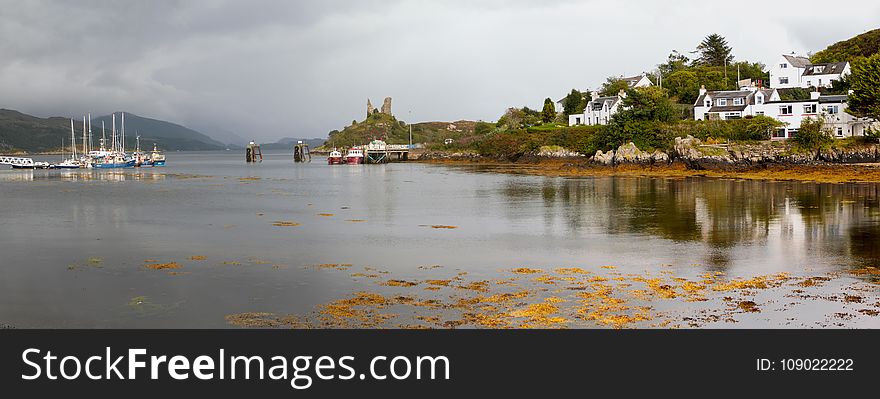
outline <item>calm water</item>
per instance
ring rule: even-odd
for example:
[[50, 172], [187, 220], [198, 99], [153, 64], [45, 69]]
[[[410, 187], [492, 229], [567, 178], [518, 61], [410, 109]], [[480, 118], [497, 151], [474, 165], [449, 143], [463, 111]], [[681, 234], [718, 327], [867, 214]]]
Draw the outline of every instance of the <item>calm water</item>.
[[[781, 272], [802, 276], [880, 265], [880, 184], [823, 184], [700, 179], [560, 178], [493, 173], [485, 167], [450, 167], [415, 163], [361, 166], [327, 166], [321, 157], [309, 164], [293, 164], [287, 154], [270, 154], [264, 163], [247, 165], [239, 152], [169, 153], [167, 168], [105, 172], [0, 169], [0, 323], [17, 327], [225, 327], [224, 315], [252, 311], [299, 313], [359, 289], [359, 283], [343, 274], [307, 267], [314, 264], [342, 263], [379, 268], [401, 278], [426, 276], [422, 265], [443, 265], [443, 271], [465, 271], [477, 278], [495, 278], [503, 270], [524, 266], [539, 268], [616, 266], [625, 273], [667, 268], [684, 277], [715, 271], [745, 277]], [[178, 276], [142, 267], [146, 262], [183, 264]], [[852, 326], [878, 327], [877, 318], [851, 319]], [[765, 325], [765, 318], [748, 319], [736, 327]], [[299, 227], [275, 227], [274, 221], [297, 221]], [[456, 229], [433, 229], [429, 225], [450, 225]], [[150, 306], [131, 306], [132, 301], [147, 302]]]

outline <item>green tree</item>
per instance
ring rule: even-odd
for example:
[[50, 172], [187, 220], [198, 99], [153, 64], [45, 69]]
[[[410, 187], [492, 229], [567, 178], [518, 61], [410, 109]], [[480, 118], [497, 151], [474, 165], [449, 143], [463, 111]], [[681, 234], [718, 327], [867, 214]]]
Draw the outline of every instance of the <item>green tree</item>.
[[548, 123], [553, 121], [556, 115], [554, 101], [550, 98], [546, 98], [544, 101], [543, 107], [541, 115], [543, 123]]
[[697, 62], [702, 65], [715, 66], [724, 66], [731, 63], [733, 59], [731, 52], [732, 50], [723, 36], [713, 33], [705, 38], [697, 47], [700, 56]]
[[626, 91], [626, 97], [622, 100], [621, 108], [612, 119], [616, 119], [622, 122], [633, 121], [642, 121], [671, 122], [677, 120], [677, 112], [674, 103], [669, 99], [667, 90], [654, 86], [631, 89]]
[[620, 91], [624, 91], [629, 89], [629, 83], [621, 78], [619, 77], [608, 77], [603, 85], [599, 91], [600, 96], [612, 96], [617, 95]]
[[583, 112], [586, 106], [585, 94], [575, 89], [571, 89], [573, 90], [563, 99], [563, 112], [566, 116], [574, 114], [578, 114]]
[[671, 74], [675, 72], [687, 69], [689, 60], [687, 57], [681, 54], [674, 50], [669, 55], [666, 63], [658, 65], [658, 69], [661, 73], [665, 80], [667, 75]]
[[876, 120], [880, 120], [880, 54], [876, 54], [870, 57], [860, 59], [854, 62], [852, 66], [852, 72], [848, 79], [852, 92], [849, 96], [847, 112], [858, 117], [867, 117]]
[[813, 150], [818, 149], [829, 144], [834, 140], [831, 135], [829, 130], [825, 128], [823, 120], [812, 118], [804, 118], [801, 123], [799, 130], [792, 139], [798, 147], [802, 149]]
[[693, 104], [699, 94], [700, 82], [698, 74], [691, 70], [680, 70], [670, 74], [664, 78], [663, 87], [668, 90], [670, 96], [676, 99], [678, 103], [685, 104]]

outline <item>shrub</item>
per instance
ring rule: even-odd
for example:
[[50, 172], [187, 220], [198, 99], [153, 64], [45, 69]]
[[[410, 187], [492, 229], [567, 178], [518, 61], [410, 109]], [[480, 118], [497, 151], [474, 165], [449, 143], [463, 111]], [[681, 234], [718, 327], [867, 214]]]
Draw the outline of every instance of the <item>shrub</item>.
[[828, 129], [824, 128], [824, 122], [818, 119], [806, 118], [801, 122], [800, 128], [797, 133], [792, 139], [796, 146], [804, 150], [813, 150], [830, 145], [834, 141]]

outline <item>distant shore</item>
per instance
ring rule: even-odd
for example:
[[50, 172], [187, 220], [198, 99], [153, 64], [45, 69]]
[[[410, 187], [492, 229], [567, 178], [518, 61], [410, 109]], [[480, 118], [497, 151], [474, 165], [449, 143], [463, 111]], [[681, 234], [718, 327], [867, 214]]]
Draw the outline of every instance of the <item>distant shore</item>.
[[826, 183], [880, 183], [880, 163], [848, 164], [791, 164], [763, 165], [730, 169], [692, 169], [680, 161], [662, 165], [627, 164], [611, 166], [595, 164], [583, 157], [556, 158], [544, 157], [524, 157], [516, 161], [477, 157], [468, 158], [421, 158], [416, 161], [424, 163], [466, 167], [477, 166], [493, 172], [560, 177], [601, 177], [612, 176], [670, 178], [705, 177], [711, 178], [777, 181], [796, 181]]

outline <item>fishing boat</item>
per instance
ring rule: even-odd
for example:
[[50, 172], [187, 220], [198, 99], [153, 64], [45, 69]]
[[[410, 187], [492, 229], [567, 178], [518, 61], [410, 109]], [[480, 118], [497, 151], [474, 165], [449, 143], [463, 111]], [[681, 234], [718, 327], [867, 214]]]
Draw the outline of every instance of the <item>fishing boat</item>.
[[331, 165], [336, 165], [345, 163], [345, 162], [342, 155], [342, 153], [335, 149], [329, 153], [328, 158], [328, 164]]
[[165, 166], [166, 164], [166, 156], [162, 152], [158, 150], [156, 142], [154, 144], [153, 149], [151, 152], [149, 160], [152, 166], [156, 167]]
[[364, 163], [364, 158], [363, 149], [357, 147], [353, 147], [349, 149], [349, 150], [345, 157], [344, 156], [345, 163], [352, 165], [356, 164], [360, 164]]

